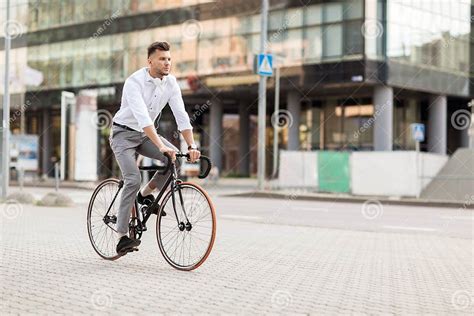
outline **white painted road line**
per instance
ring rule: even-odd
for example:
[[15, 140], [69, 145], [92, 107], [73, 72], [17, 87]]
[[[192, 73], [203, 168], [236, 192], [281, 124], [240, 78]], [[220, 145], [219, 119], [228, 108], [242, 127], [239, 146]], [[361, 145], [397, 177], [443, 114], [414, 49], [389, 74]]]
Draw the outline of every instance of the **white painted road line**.
[[432, 232], [437, 230], [433, 228], [418, 227], [400, 226], [395, 226], [387, 225], [382, 227], [388, 229], [403, 230], [420, 231]]
[[220, 218], [228, 219], [245, 220], [261, 220], [264, 218], [255, 216], [236, 215], [220, 215]]
[[327, 208], [308, 207], [292, 207], [292, 208], [297, 210], [312, 211], [323, 212], [327, 212], [325, 213], [329, 212], [329, 209]]
[[441, 219], [456, 220], [474, 220], [474, 216], [440, 216]]

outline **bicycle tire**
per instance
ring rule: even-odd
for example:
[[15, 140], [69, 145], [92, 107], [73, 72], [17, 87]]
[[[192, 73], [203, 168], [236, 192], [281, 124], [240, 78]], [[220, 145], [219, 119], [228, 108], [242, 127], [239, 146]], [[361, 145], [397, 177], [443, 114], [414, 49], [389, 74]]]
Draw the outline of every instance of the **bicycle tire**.
[[[203, 224], [202, 226], [197, 225], [199, 220], [208, 216], [199, 214], [199, 218], [194, 217], [194, 209], [188, 209], [187, 214], [191, 224], [194, 225], [190, 231], [186, 230], [178, 232], [179, 228], [176, 222], [176, 217], [172, 205], [171, 191], [168, 192], [163, 199], [158, 213], [156, 225], [156, 235], [159, 248], [164, 258], [173, 268], [184, 271], [190, 271], [196, 269], [204, 263], [210, 254], [214, 244], [216, 236], [216, 219], [214, 206], [206, 191], [198, 185], [188, 182], [183, 182], [178, 185], [178, 190], [190, 190], [196, 192], [200, 195], [201, 200], [207, 204], [207, 210], [210, 216], [211, 226], [207, 227]], [[186, 231], [190, 236], [189, 245], [193, 237], [191, 234], [196, 232], [198, 226], [203, 230], [209, 230], [210, 234], [207, 241], [205, 240], [208, 244], [202, 252], [197, 254], [197, 259], [187, 264], [176, 262], [176, 257], [173, 258], [173, 255], [177, 251], [177, 244], [174, 252], [172, 255], [166, 248], [163, 242], [163, 239], [174, 231], [178, 239], [179, 233], [183, 233], [182, 242], [182, 246], [185, 247]], [[172, 228], [172, 232], [168, 232], [164, 231], [164, 221], [171, 221], [171, 227], [176, 224], [176, 227]], [[177, 212], [179, 213], [181, 203], [178, 194], [177, 190], [175, 194], [177, 202]], [[183, 196], [183, 204], [189, 204], [193, 201], [186, 201]], [[166, 210], [167, 215], [163, 217], [161, 213]], [[189, 254], [191, 257], [191, 246], [189, 246]], [[200, 238], [193, 235], [199, 240]], [[180, 253], [184, 250], [181, 248]], [[168, 234], [163, 236], [161, 234]]]

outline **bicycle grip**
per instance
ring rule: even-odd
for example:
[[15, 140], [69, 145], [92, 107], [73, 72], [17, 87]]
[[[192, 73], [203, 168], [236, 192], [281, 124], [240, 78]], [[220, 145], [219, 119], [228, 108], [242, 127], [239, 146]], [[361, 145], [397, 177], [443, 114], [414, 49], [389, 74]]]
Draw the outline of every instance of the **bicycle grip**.
[[[199, 175], [198, 174], [198, 178], [202, 179], [207, 177], [212, 167], [212, 164], [210, 159], [206, 156], [200, 156], [199, 160], [200, 159], [202, 161], [206, 161], [207, 166], [206, 167], [205, 171]], [[201, 161], [201, 169], [203, 169], [203, 165]]]
[[[202, 179], [207, 177], [211, 169], [212, 165], [212, 163], [210, 159], [206, 156], [201, 155], [199, 159], [201, 161], [200, 168], [200, 173], [198, 176], [198, 178]], [[181, 153], [179, 153], [178, 152], [177, 157], [184, 157], [188, 159], [189, 161], [189, 153], [185, 154]], [[206, 167], [204, 171], [205, 172], [202, 172], [203, 166], [202, 161], [205, 161], [206, 163]]]

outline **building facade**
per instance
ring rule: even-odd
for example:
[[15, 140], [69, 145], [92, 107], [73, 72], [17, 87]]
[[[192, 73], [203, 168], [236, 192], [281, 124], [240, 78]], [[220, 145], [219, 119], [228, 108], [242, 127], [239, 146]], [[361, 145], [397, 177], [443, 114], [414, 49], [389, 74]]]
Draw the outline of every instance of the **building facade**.
[[[281, 74], [280, 113], [273, 115], [275, 77], [269, 78], [267, 86], [267, 165], [270, 169], [273, 124], [281, 124], [279, 147], [292, 150], [414, 150], [415, 144], [410, 135], [410, 123], [424, 123], [428, 132], [420, 149], [447, 155], [470, 143], [464, 121], [473, 93], [473, 51], [471, 29], [472, 1], [362, 0], [322, 1], [274, 0], [270, 3], [267, 51], [275, 55]], [[12, 132], [40, 135], [40, 173], [51, 175], [54, 160], [61, 159], [61, 91], [71, 91], [77, 96], [76, 108], [88, 108], [111, 116], [119, 109], [122, 85], [127, 76], [146, 64], [146, 46], [158, 40], [171, 42], [173, 64], [172, 73], [179, 79], [184, 99], [202, 149], [225, 174], [251, 175], [256, 173], [256, 127], [258, 78], [253, 71], [254, 57], [260, 50], [260, 1], [216, 1], [182, 0], [112, 0], [81, 1], [67, 0], [33, 1], [12, 1], [12, 47], [10, 60], [12, 117], [24, 109], [24, 119], [11, 119]], [[107, 141], [109, 127], [100, 126], [94, 141], [98, 178], [117, 175], [117, 167]], [[164, 136], [179, 142], [171, 112], [166, 110], [160, 120], [158, 129]], [[3, 37], [0, 41], [0, 65], [4, 63]], [[42, 79], [39, 85], [30, 83], [39, 72]], [[6, 9], [2, 6], [0, 14], [3, 23]], [[94, 101], [82, 101], [93, 95]]]

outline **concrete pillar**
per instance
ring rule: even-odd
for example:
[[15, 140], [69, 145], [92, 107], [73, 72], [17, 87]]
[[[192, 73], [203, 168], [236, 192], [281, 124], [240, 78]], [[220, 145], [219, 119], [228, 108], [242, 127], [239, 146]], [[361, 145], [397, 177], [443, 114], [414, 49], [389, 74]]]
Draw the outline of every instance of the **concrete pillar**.
[[[463, 127], [459, 132], [459, 147], [464, 148], [470, 148], [470, 135], [472, 132], [472, 128], [474, 128], [472, 117], [471, 108], [469, 107], [465, 110], [467, 115], [468, 112], [470, 114], [465, 116], [464, 115], [460, 117], [466, 118], [466, 124], [461, 126]], [[455, 119], [454, 117], [450, 117], [451, 120]], [[448, 125], [450, 122], [453, 126], [453, 123], [449, 121]]]
[[374, 87], [373, 97], [374, 111], [374, 127], [373, 131], [374, 147], [374, 151], [392, 151], [393, 147], [393, 88], [386, 86], [380, 85]]
[[48, 176], [52, 167], [51, 156], [51, 132], [50, 134], [51, 128], [51, 116], [50, 109], [44, 108], [42, 111], [42, 130], [40, 131], [42, 147], [41, 149], [42, 161], [42, 168], [43, 176]]
[[440, 95], [438, 96], [433, 96], [430, 98], [428, 126], [428, 151], [431, 152], [441, 154], [446, 154], [447, 144], [447, 100], [446, 96]]
[[301, 108], [300, 97], [298, 91], [289, 91], [287, 95], [287, 108], [289, 112], [290, 116], [289, 121], [288, 134], [288, 150], [300, 150], [299, 128], [300, 124]]
[[210, 153], [210, 157], [213, 163], [213, 165], [218, 167], [220, 172], [222, 172], [223, 162], [222, 164], [222, 159], [223, 151], [222, 153], [223, 144], [222, 146], [223, 134], [223, 105], [221, 101], [217, 99], [212, 99], [210, 106], [210, 138], [209, 142]]
[[239, 172], [241, 175], [250, 176], [250, 115], [248, 109], [249, 103], [245, 100], [241, 100], [239, 106], [239, 131], [240, 135], [239, 146], [239, 157], [240, 161], [239, 164]]
[[471, 114], [471, 123], [468, 129], [466, 129], [468, 138], [467, 141], [468, 143], [467, 148], [472, 149], [474, 149], [474, 114]]
[[458, 147], [465, 148], [469, 148], [470, 144], [469, 127], [465, 128], [460, 131], [460, 146]]

